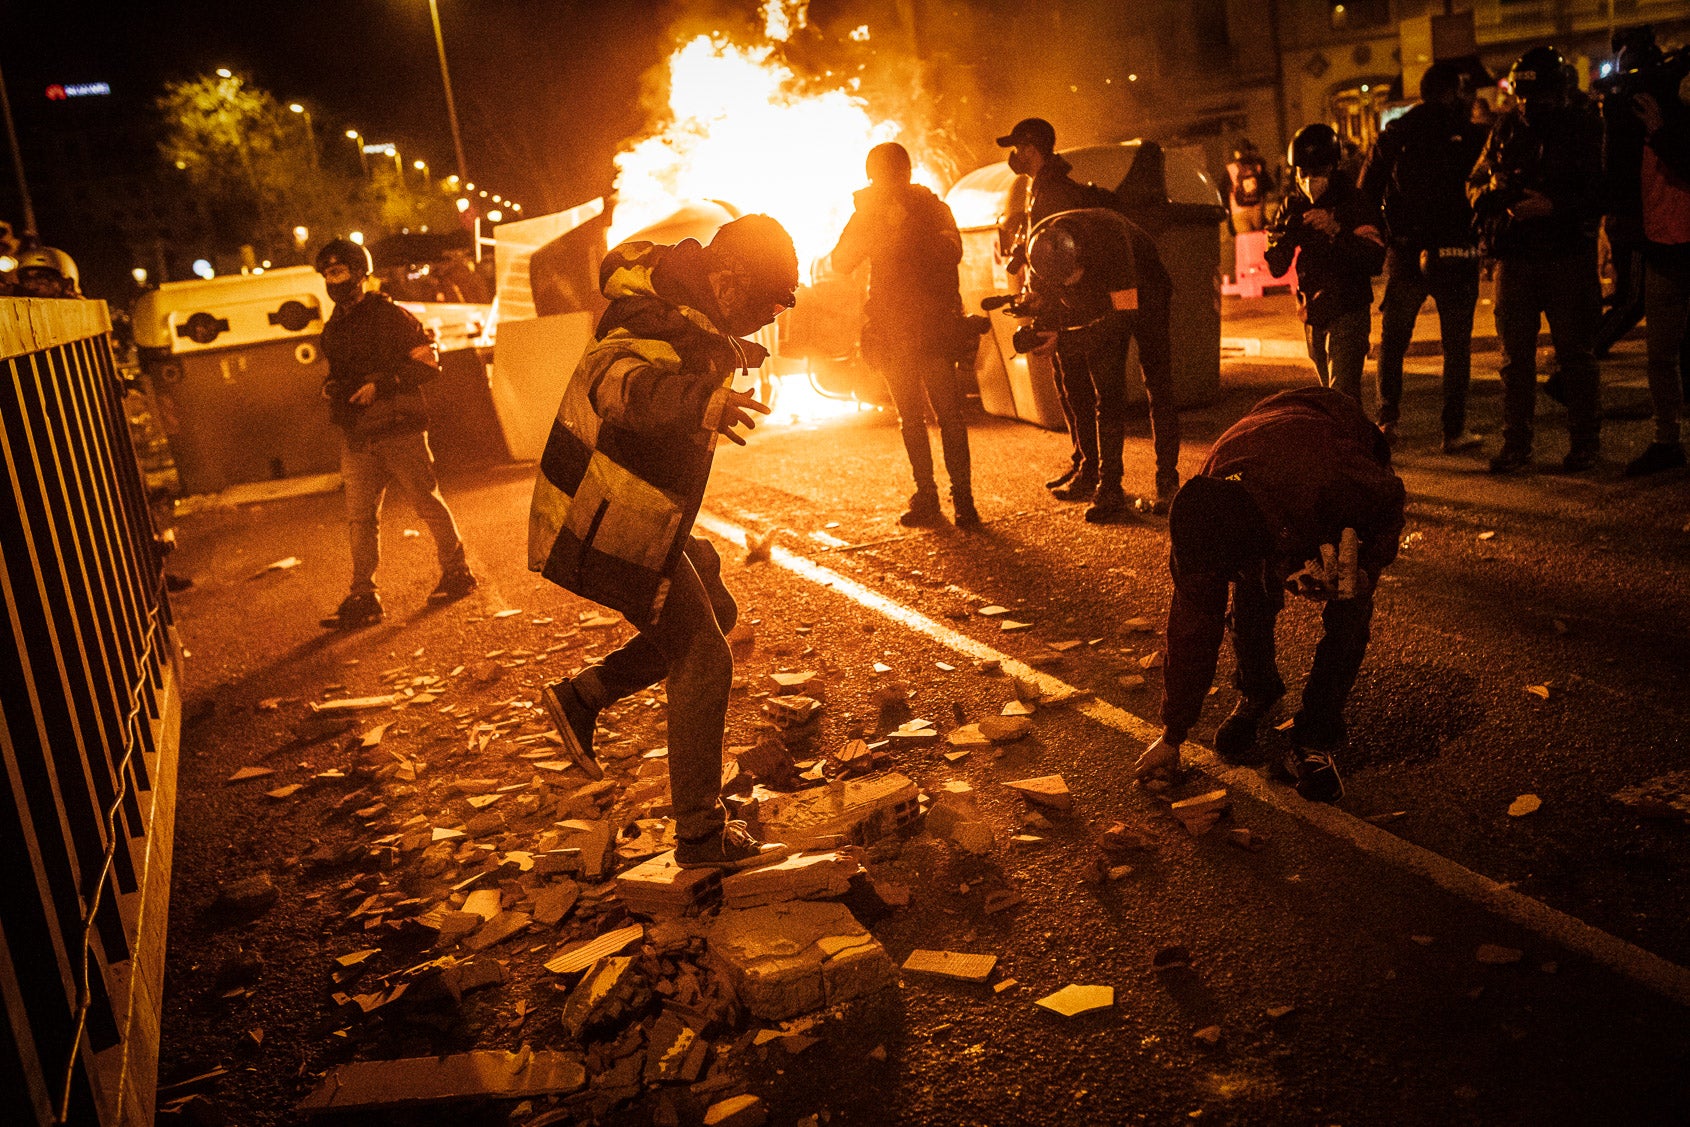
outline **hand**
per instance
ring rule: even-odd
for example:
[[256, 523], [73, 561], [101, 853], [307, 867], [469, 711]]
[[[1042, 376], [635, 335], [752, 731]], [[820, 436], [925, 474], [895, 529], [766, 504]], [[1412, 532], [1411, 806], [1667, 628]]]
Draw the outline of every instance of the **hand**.
[[1302, 569], [1288, 576], [1284, 582], [1287, 591], [1300, 597], [1319, 602], [1331, 601], [1339, 597], [1334, 576], [1330, 576], [1323, 562], [1319, 560], [1308, 560]]
[[1047, 356], [1053, 353], [1056, 348], [1058, 337], [1057, 332], [1046, 332], [1037, 334], [1039, 343], [1032, 349], [1028, 351], [1030, 355]]
[[1527, 220], [1548, 217], [1553, 211], [1553, 204], [1548, 197], [1534, 190], [1527, 189], [1519, 201], [1508, 209], [1508, 215], [1517, 220]]
[[1178, 769], [1180, 758], [1180, 742], [1168, 742], [1165, 736], [1158, 738], [1150, 744], [1137, 760], [1134, 766], [1135, 779], [1141, 779], [1158, 774], [1171, 773]]
[[1664, 118], [1659, 103], [1652, 94], [1644, 93], [1635, 96], [1632, 100], [1633, 111], [1643, 124], [1647, 134], [1652, 134], [1663, 126]]
[[748, 431], [755, 428], [756, 419], [746, 411], [753, 411], [765, 415], [771, 414], [771, 408], [758, 400], [753, 393], [724, 387], [725, 396], [714, 430], [740, 445], [746, 445], [746, 439], [734, 431], [735, 426], [743, 426]]
[[362, 407], [367, 406], [374, 402], [377, 396], [377, 388], [375, 382], [368, 382], [361, 386], [349, 397], [348, 401], [351, 405]]
[[1331, 210], [1322, 208], [1311, 208], [1303, 214], [1303, 221], [1320, 232], [1329, 236], [1336, 236], [1340, 231], [1340, 226]]

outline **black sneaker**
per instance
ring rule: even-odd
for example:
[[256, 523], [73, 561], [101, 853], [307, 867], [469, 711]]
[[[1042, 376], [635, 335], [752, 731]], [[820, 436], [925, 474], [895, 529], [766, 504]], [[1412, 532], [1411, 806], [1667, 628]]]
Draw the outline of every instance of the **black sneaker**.
[[1052, 496], [1059, 501], [1092, 501], [1097, 489], [1098, 481], [1096, 474], [1078, 472], [1064, 485], [1051, 489]]
[[541, 692], [542, 702], [570, 757], [588, 776], [595, 780], [603, 778], [603, 770], [593, 754], [593, 739], [597, 713], [585, 704], [569, 679], [545, 685]]
[[782, 860], [788, 855], [788, 848], [785, 844], [760, 842], [749, 830], [745, 822], [736, 820], [725, 821], [721, 832], [702, 839], [678, 841], [675, 851], [676, 864], [682, 869], [711, 868], [737, 870]]
[[380, 623], [383, 618], [383, 609], [376, 593], [372, 591], [350, 593], [338, 607], [334, 615], [321, 619], [319, 624], [326, 629], [351, 630]]
[[437, 603], [454, 601], [470, 594], [478, 587], [478, 582], [466, 565], [460, 565], [443, 573], [439, 581], [428, 597], [428, 602]]
[[1638, 477], [1685, 467], [1687, 463], [1686, 453], [1682, 443], [1653, 442], [1636, 458], [1627, 464], [1623, 474], [1628, 477]]
[[1080, 473], [1079, 463], [1071, 463], [1065, 472], [1045, 483], [1045, 487], [1050, 490], [1054, 490], [1070, 484]]
[[910, 499], [909, 509], [898, 518], [898, 523], [906, 527], [934, 527], [945, 523], [936, 492], [918, 490]]
[[953, 498], [954, 522], [958, 528], [967, 529], [979, 529], [983, 523], [971, 497], [965, 496]]
[[1287, 752], [1284, 768], [1295, 780], [1295, 789], [1304, 800], [1331, 804], [1340, 801], [1344, 792], [1343, 784], [1335, 762], [1334, 752], [1292, 746]]
[[1214, 748], [1217, 755], [1225, 762], [1237, 765], [1253, 764], [1260, 761], [1257, 744], [1259, 723], [1272, 709], [1280, 697], [1276, 696], [1265, 700], [1254, 700], [1248, 697], [1241, 697], [1230, 716], [1225, 719], [1217, 729]]
[[1506, 475], [1530, 469], [1532, 462], [1530, 450], [1505, 447], [1490, 460], [1488, 470], [1492, 475]]
[[1098, 487], [1090, 504], [1083, 513], [1083, 519], [1088, 523], [1098, 524], [1116, 522], [1134, 512], [1133, 505], [1119, 485]]
[[1562, 459], [1562, 469], [1567, 472], [1581, 472], [1589, 470], [1596, 465], [1599, 454], [1599, 448], [1590, 444], [1574, 445]]

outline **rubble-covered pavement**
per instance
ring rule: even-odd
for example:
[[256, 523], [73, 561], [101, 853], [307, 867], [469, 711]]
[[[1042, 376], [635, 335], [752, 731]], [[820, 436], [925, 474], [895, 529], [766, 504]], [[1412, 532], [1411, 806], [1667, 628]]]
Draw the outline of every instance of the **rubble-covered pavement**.
[[[661, 686], [601, 715], [602, 782], [569, 765], [538, 703], [538, 687], [611, 650], [630, 628], [523, 569], [528, 467], [511, 467], [445, 485], [485, 585], [463, 603], [425, 610], [433, 554], [401, 502], [387, 508], [383, 625], [347, 636], [319, 632], [347, 566], [336, 495], [299, 498], [184, 518], [171, 568], [195, 580], [174, 602], [190, 657], [159, 1105], [163, 1122], [767, 1123], [1664, 1123], [1690, 1107], [1683, 749], [1690, 507], [1683, 480], [1484, 479], [1478, 460], [1432, 454], [1435, 394], [1423, 369], [1412, 377], [1402, 469], [1411, 494], [1403, 557], [1382, 586], [1372, 648], [1351, 708], [1348, 796], [1340, 810], [1312, 809], [1256, 769], [1192, 768], [1170, 786], [1137, 787], [1129, 770], [1155, 724], [1167, 590], [1164, 521], [1095, 529], [1038, 488], [1066, 440], [1022, 425], [983, 419], [974, 436], [982, 534], [897, 528], [905, 486], [896, 429], [874, 420], [771, 428], [721, 457], [705, 520], [741, 607], [723, 789], [735, 813], [794, 849], [780, 864], [724, 877], [672, 866]], [[1303, 373], [1228, 365], [1223, 402], [1188, 414], [1185, 470], [1252, 400]], [[1281, 659], [1294, 687], [1306, 668], [1315, 616], [1290, 610]], [[1224, 662], [1197, 743], [1233, 705]], [[1129, 443], [1129, 487], [1150, 477], [1142, 420]], [[1494, 430], [1495, 382], [1476, 388], [1475, 423]], [[1616, 458], [1645, 424], [1614, 422], [1607, 441]], [[768, 561], [745, 563], [745, 531], [774, 549]]]

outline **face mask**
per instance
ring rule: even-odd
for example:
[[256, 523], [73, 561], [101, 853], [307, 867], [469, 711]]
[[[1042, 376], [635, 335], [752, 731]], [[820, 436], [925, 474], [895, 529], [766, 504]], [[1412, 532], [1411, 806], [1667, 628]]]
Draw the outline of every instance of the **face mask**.
[[354, 299], [361, 293], [363, 279], [355, 276], [344, 281], [338, 282], [325, 282], [325, 288], [331, 300], [338, 305]]
[[1011, 151], [1007, 162], [1012, 172], [1018, 175], [1033, 175], [1035, 171], [1032, 165], [1031, 157], [1024, 149], [1017, 147]]
[[1331, 180], [1328, 176], [1304, 176], [1300, 174], [1296, 177], [1298, 186], [1311, 202], [1319, 200], [1326, 192]]

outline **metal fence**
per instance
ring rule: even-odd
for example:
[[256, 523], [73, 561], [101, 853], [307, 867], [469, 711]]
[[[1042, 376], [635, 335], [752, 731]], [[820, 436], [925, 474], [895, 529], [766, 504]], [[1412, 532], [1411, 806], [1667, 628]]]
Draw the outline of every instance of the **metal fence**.
[[0, 880], [0, 985], [5, 1021], [0, 1027], [0, 1099], [6, 1124], [152, 1122], [180, 721], [179, 660], [150, 515], [123, 412], [123, 391], [108, 343], [109, 317], [104, 303], [0, 298], [0, 471], [0, 548], [7, 643], [0, 643]]

